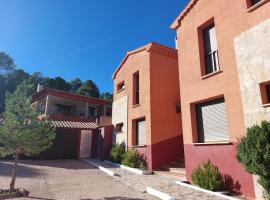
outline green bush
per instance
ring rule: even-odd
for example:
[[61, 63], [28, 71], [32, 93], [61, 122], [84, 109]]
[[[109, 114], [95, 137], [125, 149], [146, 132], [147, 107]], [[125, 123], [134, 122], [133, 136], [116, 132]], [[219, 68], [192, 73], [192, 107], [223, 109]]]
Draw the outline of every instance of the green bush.
[[146, 170], [147, 168], [147, 163], [144, 155], [140, 154], [137, 150], [131, 150], [126, 152], [122, 161], [122, 164], [129, 167], [136, 168], [143, 170]]
[[109, 155], [109, 159], [111, 162], [120, 163], [122, 162], [123, 157], [125, 153], [125, 145], [123, 144], [114, 144], [112, 147], [112, 148]]
[[203, 163], [203, 167], [200, 166], [194, 170], [193, 169], [192, 176], [192, 180], [194, 184], [199, 186], [200, 187], [208, 190], [215, 191], [222, 190], [224, 187], [224, 182], [222, 177], [219, 172], [218, 168], [213, 165], [210, 160], [207, 160], [207, 161]]
[[237, 148], [238, 152], [237, 153], [237, 157], [238, 161], [244, 165], [246, 170], [250, 173], [259, 176], [258, 182], [265, 190], [268, 196], [268, 199], [270, 199], [270, 142], [270, 122], [264, 121], [259, 125], [256, 125], [250, 128], [248, 128], [246, 137], [242, 138]]

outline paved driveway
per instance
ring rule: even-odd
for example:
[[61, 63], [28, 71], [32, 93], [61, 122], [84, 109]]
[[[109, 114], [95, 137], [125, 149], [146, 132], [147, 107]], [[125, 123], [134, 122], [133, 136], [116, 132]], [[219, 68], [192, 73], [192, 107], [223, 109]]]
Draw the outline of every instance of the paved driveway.
[[[54, 199], [61, 200], [59, 199], [72, 200], [92, 200], [96, 199], [113, 200], [125, 200], [129, 199], [133, 200], [150, 199], [154, 199], [154, 198], [144, 193], [138, 192], [108, 176], [107, 176], [87, 163], [83, 161], [75, 160], [42, 161], [35, 160], [37, 161], [24, 161], [19, 165], [17, 182], [16, 183], [16, 187], [25, 188], [30, 191], [31, 198], [23, 198], [26, 199], [33, 199], [50, 200]], [[10, 181], [10, 176], [12, 168], [12, 163], [8, 161], [0, 161], [0, 188], [8, 188]]]

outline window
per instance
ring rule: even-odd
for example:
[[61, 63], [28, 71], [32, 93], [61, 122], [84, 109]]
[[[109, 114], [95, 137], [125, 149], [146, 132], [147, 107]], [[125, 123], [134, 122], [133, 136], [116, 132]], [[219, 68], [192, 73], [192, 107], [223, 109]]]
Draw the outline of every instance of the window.
[[137, 72], [133, 74], [133, 105], [137, 105], [140, 104], [140, 86], [139, 81], [140, 83], [139, 78], [139, 72]]
[[136, 138], [136, 145], [140, 146], [145, 145], [146, 145], [146, 137], [145, 122], [145, 118], [137, 120], [135, 120]]
[[208, 143], [215, 142], [222, 142], [229, 141], [229, 132], [228, 125], [227, 116], [224, 98], [223, 98], [215, 100], [199, 104], [196, 105], [197, 128], [198, 136], [198, 142], [201, 143], [210, 142]]
[[116, 132], [118, 133], [119, 132], [123, 132], [123, 128], [124, 124], [123, 123], [119, 123], [117, 124], [116, 125]]
[[261, 83], [260, 86], [261, 93], [262, 103], [263, 105], [270, 104], [270, 81], [266, 81], [268, 82]]
[[72, 114], [72, 106], [68, 106], [59, 104], [56, 104], [57, 109], [57, 113], [65, 116], [71, 116]]
[[92, 117], [96, 117], [96, 108], [94, 107], [88, 107], [89, 112], [89, 116]]
[[266, 90], [268, 103], [270, 103], [270, 84], [266, 86]]
[[125, 89], [125, 82], [124, 81], [120, 82], [117, 86], [117, 92], [119, 92]]
[[219, 71], [219, 65], [218, 54], [216, 36], [216, 31], [214, 23], [213, 23], [202, 30], [204, 31], [202, 32], [203, 36], [204, 55], [204, 60], [205, 70], [204, 74], [206, 75], [212, 73], [216, 71]]

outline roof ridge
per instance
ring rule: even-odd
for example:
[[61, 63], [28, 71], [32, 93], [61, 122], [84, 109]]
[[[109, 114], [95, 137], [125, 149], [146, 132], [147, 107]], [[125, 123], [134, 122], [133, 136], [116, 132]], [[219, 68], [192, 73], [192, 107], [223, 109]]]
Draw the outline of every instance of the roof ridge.
[[116, 75], [124, 63], [125, 63], [129, 56], [143, 51], [147, 51], [148, 52], [152, 50], [160, 50], [159, 53], [161, 53], [161, 54], [175, 58], [177, 58], [178, 54], [177, 53], [177, 49], [164, 45], [161, 44], [156, 42], [151, 42], [147, 44], [130, 51], [127, 52], [122, 60], [120, 64], [116, 69], [113, 74], [112, 77], [114, 79]]
[[173, 22], [170, 27], [171, 29], [176, 30], [180, 25], [181, 27], [181, 22], [186, 16], [189, 12], [196, 4], [199, 0], [190, 0], [190, 1], [186, 6], [180, 13]]

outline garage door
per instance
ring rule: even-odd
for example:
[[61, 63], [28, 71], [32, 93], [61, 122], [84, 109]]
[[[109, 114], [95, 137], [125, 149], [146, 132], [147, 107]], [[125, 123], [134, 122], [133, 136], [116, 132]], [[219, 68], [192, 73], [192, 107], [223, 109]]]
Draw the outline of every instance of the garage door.
[[77, 131], [66, 130], [62, 129], [58, 129], [56, 132], [56, 137], [52, 145], [46, 152], [42, 153], [41, 153], [39, 157], [43, 159], [75, 159], [78, 157], [77, 156], [78, 136]]

